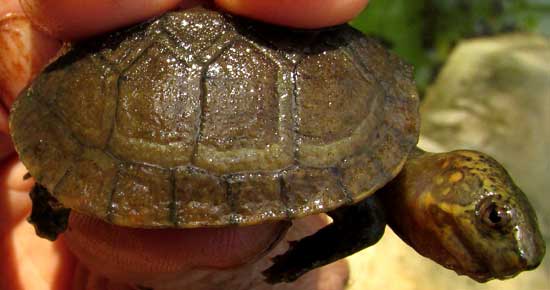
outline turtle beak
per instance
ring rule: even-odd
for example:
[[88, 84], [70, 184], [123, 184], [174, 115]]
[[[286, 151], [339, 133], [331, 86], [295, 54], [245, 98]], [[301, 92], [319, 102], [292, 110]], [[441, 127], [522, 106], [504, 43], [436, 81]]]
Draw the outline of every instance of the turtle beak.
[[523, 271], [532, 270], [538, 267], [542, 261], [546, 250], [545, 243], [539, 230], [536, 223], [517, 225], [514, 231], [515, 245], [516, 245], [514, 250], [501, 251], [498, 258], [498, 261], [495, 261], [489, 265], [492, 277], [502, 280], [511, 278]]
[[536, 268], [540, 265], [545, 254], [546, 249], [544, 241], [540, 232], [535, 223], [535, 228], [522, 229], [518, 229], [516, 233], [516, 238], [519, 245], [518, 249], [520, 254], [520, 259], [522, 263], [525, 270], [532, 270]]
[[503, 280], [513, 278], [523, 271], [535, 270], [541, 263], [545, 253], [545, 246], [541, 239], [531, 239], [530, 243], [525, 243], [520, 247], [518, 252], [512, 253], [508, 253], [502, 252], [498, 260], [490, 264], [486, 264], [486, 268], [477, 272], [465, 272], [460, 274], [466, 275], [480, 283], [484, 283], [496, 278], [496, 279]]

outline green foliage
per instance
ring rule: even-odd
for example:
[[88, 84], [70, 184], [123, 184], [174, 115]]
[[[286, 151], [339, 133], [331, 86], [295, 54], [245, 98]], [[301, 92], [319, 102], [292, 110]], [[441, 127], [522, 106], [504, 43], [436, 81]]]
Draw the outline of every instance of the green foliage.
[[352, 25], [366, 33], [381, 38], [395, 51], [416, 67], [416, 80], [421, 91], [423, 91], [436, 74], [438, 70], [458, 41], [464, 38], [484, 36], [513, 31], [536, 31], [550, 34], [550, 24], [540, 20], [550, 19], [550, 0], [403, 0], [371, 0], [368, 7], [359, 17], [352, 21]]

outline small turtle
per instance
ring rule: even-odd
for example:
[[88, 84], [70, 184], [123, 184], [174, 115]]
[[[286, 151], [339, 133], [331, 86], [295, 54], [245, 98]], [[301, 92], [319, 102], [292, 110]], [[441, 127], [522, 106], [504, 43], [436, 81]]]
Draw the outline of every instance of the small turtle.
[[291, 219], [326, 212], [334, 222], [313, 235], [292, 243], [288, 252], [274, 259], [274, 265], [264, 272], [269, 282], [293, 281], [307, 271], [346, 256], [378, 242], [387, 223], [418, 252], [455, 271], [482, 282], [494, 278], [507, 278], [539, 264], [546, 250], [531, 205], [500, 164], [484, 154], [467, 150], [436, 154], [416, 149], [419, 132], [419, 100], [412, 78], [412, 69], [376, 42], [346, 25], [315, 31], [298, 31], [261, 24], [200, 7], [168, 13], [157, 19], [121, 31], [75, 44], [68, 52], [45, 69], [14, 103], [10, 123], [13, 139], [20, 158], [36, 181], [33, 219], [39, 234], [54, 239], [66, 226], [67, 208], [122, 226], [144, 228], [180, 228], [241, 226]]

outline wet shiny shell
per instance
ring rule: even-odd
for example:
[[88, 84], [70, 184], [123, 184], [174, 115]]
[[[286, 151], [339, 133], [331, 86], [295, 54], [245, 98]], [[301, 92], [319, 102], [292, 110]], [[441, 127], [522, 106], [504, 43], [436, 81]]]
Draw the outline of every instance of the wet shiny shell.
[[257, 223], [298, 217], [326, 211], [361, 200], [385, 184], [399, 172], [418, 136], [418, 99], [411, 77], [411, 69], [376, 43], [347, 25], [318, 32], [293, 31], [250, 22], [200, 8], [180, 12], [171, 12], [153, 21], [75, 45], [68, 53], [49, 66], [19, 98], [13, 108], [11, 120], [12, 135], [21, 159], [32, 175], [66, 206], [119, 225], [138, 227], [191, 227]]

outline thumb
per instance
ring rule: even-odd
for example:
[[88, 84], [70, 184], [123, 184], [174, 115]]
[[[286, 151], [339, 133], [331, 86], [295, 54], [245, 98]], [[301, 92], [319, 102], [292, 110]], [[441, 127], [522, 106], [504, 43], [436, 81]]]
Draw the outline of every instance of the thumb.
[[221, 7], [232, 13], [248, 17], [269, 23], [298, 28], [317, 28], [331, 26], [341, 24], [349, 21], [360, 13], [363, 8], [367, 5], [368, 0], [270, 0], [216, 0], [215, 2]]
[[107, 0], [20, 0], [21, 6], [24, 12], [31, 18], [33, 23], [45, 31], [49, 34], [61, 39], [77, 39], [104, 32], [123, 26], [138, 22], [158, 15], [177, 6], [182, 0], [116, 0], [118, 1]]

